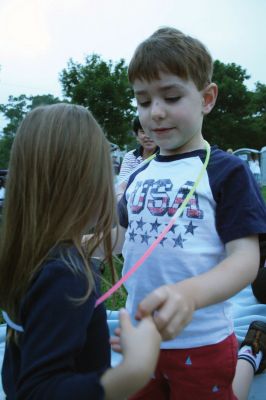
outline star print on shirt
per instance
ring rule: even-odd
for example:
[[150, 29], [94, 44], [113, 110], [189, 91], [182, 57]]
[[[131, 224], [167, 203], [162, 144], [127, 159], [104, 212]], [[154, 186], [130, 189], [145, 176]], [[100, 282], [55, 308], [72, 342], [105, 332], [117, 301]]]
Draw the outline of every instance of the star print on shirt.
[[177, 238], [172, 239], [174, 242], [175, 243], [173, 247], [177, 247], [178, 246], [182, 248], [183, 248], [183, 242], [187, 240], [185, 239], [183, 239], [180, 233]]
[[131, 229], [132, 226], [131, 226], [133, 222], [131, 219], [128, 224], [128, 227]]
[[175, 229], [179, 226], [177, 224], [173, 224], [169, 231], [173, 232], [175, 235]]
[[148, 244], [149, 237], [150, 238], [152, 237], [148, 235], [147, 232], [147, 230], [144, 235], [140, 235], [142, 239], [141, 243], [146, 243], [148, 246], [149, 242]]
[[[160, 243], [160, 245], [164, 246], [164, 241], [168, 239], [165, 237], [163, 237], [159, 243]], [[155, 236], [155, 240], [159, 237]]]
[[135, 242], [135, 236], [137, 236], [137, 234], [135, 234], [134, 229], [130, 232], [129, 233], [129, 241], [131, 241]]
[[154, 231], [153, 230], [158, 233], [158, 228], [161, 224], [158, 223], [157, 218], [156, 219], [154, 223], [150, 223], [152, 228], [151, 228], [150, 232]]
[[193, 225], [193, 222], [191, 221], [190, 220], [189, 225], [185, 225], [183, 226], [187, 229], [186, 230], [185, 234], [190, 233], [193, 235], [194, 235], [194, 231], [198, 226]]
[[142, 220], [142, 216], [141, 219], [138, 221], [136, 221], [137, 225], [137, 228], [135, 229], [139, 229], [143, 230], [143, 227], [146, 223]]

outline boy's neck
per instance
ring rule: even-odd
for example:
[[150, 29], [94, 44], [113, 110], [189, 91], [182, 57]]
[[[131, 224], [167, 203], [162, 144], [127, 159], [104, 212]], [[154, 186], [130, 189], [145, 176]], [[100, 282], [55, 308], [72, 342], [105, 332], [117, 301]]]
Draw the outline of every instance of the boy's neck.
[[159, 154], [163, 156], [168, 156], [181, 154], [188, 153], [199, 150], [203, 150], [206, 149], [206, 142], [202, 136], [201, 136], [197, 142], [193, 143], [186, 143], [183, 145], [177, 148], [169, 149], [164, 149], [160, 148], [160, 150]]
[[146, 159], [151, 156], [154, 152], [154, 150], [148, 150], [150, 151], [146, 150], [143, 149], [143, 151], [142, 158], [145, 159]]

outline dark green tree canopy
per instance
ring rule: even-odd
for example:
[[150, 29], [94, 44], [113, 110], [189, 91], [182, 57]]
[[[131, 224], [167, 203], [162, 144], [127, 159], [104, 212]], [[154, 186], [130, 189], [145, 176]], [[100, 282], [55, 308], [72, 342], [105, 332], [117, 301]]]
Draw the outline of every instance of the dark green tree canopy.
[[93, 54], [85, 58], [85, 65], [75, 63], [71, 58], [66, 67], [60, 74], [60, 81], [62, 85], [64, 95], [74, 103], [80, 104], [90, 109], [93, 114], [102, 127], [107, 136], [110, 141], [122, 146], [130, 141], [128, 134], [131, 129], [132, 120], [135, 113], [135, 108], [132, 103], [133, 96], [133, 92], [127, 78], [127, 67], [123, 58], [115, 64], [111, 61], [106, 62], [101, 59], [99, 55]]
[[[136, 112], [133, 102], [133, 92], [127, 77], [127, 67], [123, 59], [115, 63], [103, 61], [99, 55], [94, 54], [86, 57], [84, 64], [75, 63], [71, 58], [66, 67], [60, 74], [60, 80], [64, 94], [70, 102], [83, 105], [90, 109], [103, 128], [109, 140], [120, 146], [126, 144], [130, 146], [132, 139], [130, 135], [132, 120]], [[211, 113], [205, 118], [203, 128], [203, 136], [212, 144], [216, 144], [223, 149], [232, 148], [249, 147], [259, 149], [266, 145], [266, 85], [258, 82], [252, 91], [247, 88], [246, 82], [249, 78], [246, 70], [234, 63], [226, 64], [216, 60], [214, 64], [214, 70], [213, 81], [217, 83], [219, 90], [217, 102]], [[23, 94], [17, 97], [10, 96], [7, 104], [0, 104], [0, 111], [8, 121], [0, 140], [0, 168], [6, 168], [13, 139], [20, 121], [29, 110], [41, 104], [52, 104], [62, 101], [50, 94], [35, 96], [27, 96]]]
[[29, 96], [23, 94], [17, 97], [11, 96], [10, 95], [7, 104], [0, 104], [0, 111], [8, 121], [8, 123], [3, 129], [3, 134], [0, 140], [0, 168], [7, 168], [11, 147], [17, 130], [20, 123], [27, 112], [36, 107], [42, 105], [52, 104], [60, 102], [59, 98], [55, 97], [50, 94], [45, 95]]
[[[242, 147], [247, 147], [259, 149], [266, 144], [265, 115], [265, 102], [266, 94], [265, 85], [257, 84], [255, 91], [249, 91], [245, 84], [245, 80], [250, 78], [246, 71], [239, 66], [233, 63], [229, 64], [224, 64], [217, 60], [214, 63], [214, 69], [213, 80], [218, 86], [219, 93], [215, 107], [205, 119], [203, 129], [204, 136], [211, 144], [216, 144], [223, 149], [231, 148], [236, 149]], [[264, 121], [264, 129], [263, 126], [263, 119]]]

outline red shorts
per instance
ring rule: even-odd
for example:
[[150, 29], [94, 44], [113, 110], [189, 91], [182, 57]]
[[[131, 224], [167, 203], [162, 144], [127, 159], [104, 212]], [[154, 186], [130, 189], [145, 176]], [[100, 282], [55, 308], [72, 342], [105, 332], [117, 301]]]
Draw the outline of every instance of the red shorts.
[[237, 359], [238, 344], [235, 335], [231, 334], [228, 338], [217, 344], [189, 349], [181, 349], [161, 350], [161, 351], [154, 377], [145, 387], [129, 400], [212, 400], [216, 399], [231, 400], [237, 400], [232, 391], [232, 382], [234, 377]]

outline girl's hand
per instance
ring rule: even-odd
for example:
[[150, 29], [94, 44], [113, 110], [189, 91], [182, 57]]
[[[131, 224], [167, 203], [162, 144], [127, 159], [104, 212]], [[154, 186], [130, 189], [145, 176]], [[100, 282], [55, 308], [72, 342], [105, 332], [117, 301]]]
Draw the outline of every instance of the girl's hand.
[[120, 327], [115, 330], [116, 337], [112, 337], [110, 341], [113, 350], [124, 354], [124, 363], [129, 362], [133, 368], [134, 362], [137, 368], [141, 363], [144, 368], [150, 371], [150, 375], [154, 371], [159, 353], [161, 337], [154, 323], [153, 319], [149, 316], [145, 317], [139, 322], [137, 326], [132, 325], [128, 312], [123, 308], [120, 312]]
[[109, 369], [102, 375], [101, 380], [105, 393], [105, 400], [121, 400], [131, 396], [147, 384], [151, 377], [156, 367], [158, 357], [161, 338], [151, 317], [144, 317], [135, 328], [132, 324], [130, 318], [126, 310], [122, 309], [120, 312], [120, 327], [117, 331], [118, 335], [117, 339], [111, 338], [112, 348], [117, 347], [123, 354], [123, 360], [118, 366]]

